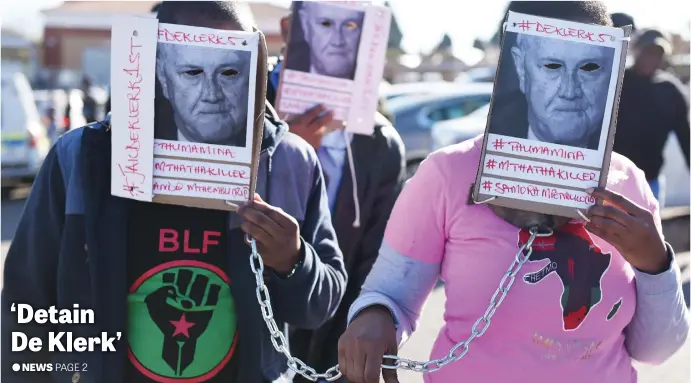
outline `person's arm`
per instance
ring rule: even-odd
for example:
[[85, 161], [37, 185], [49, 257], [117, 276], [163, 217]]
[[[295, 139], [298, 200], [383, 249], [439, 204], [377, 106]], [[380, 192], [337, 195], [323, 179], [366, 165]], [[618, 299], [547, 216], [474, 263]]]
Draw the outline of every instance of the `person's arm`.
[[272, 278], [272, 302], [279, 317], [293, 327], [308, 329], [317, 328], [334, 315], [346, 290], [347, 277], [343, 259], [332, 224], [322, 172], [316, 159], [313, 184], [307, 206], [305, 219], [300, 231], [300, 260], [291, 275]]
[[349, 275], [350, 283], [358, 288], [363, 284], [377, 258], [383, 240], [385, 229], [395, 203], [406, 181], [406, 167], [404, 145], [400, 137], [391, 126], [382, 128], [385, 145], [382, 149], [385, 153], [380, 181], [376, 188], [376, 195], [369, 221], [363, 227], [363, 233], [362, 244], [357, 255], [356, 269]]
[[[37, 354], [26, 349], [22, 352], [12, 352], [12, 332], [24, 333], [28, 339], [35, 337], [41, 338], [45, 344], [48, 332], [54, 331], [51, 324], [18, 324], [18, 311], [11, 312], [12, 305], [27, 304], [36, 309], [46, 309], [56, 304], [56, 272], [58, 265], [58, 252], [61, 247], [65, 206], [65, 189], [57, 153], [58, 142], [50, 151], [33, 184], [4, 263], [2, 297], [2, 377], [5, 382], [24, 382], [28, 377], [12, 370], [12, 364], [50, 362], [50, 357], [45, 346]], [[31, 382], [50, 382], [50, 374], [31, 374]]]
[[674, 118], [673, 121], [673, 128], [687, 164], [688, 168], [690, 163], [691, 129], [689, 122], [689, 100], [685, 92], [681, 88], [680, 90], [681, 84], [672, 84], [673, 86], [674, 97], [670, 97], [669, 102], [673, 103]]
[[636, 284], [636, 310], [632, 320], [625, 330], [626, 347], [632, 358], [640, 362], [650, 364], [660, 364], [676, 353], [684, 344], [689, 334], [689, 314], [685, 302], [681, 281], [679, 266], [675, 261], [673, 249], [667, 244], [670, 261], [669, 268], [660, 274], [650, 275], [634, 269]]
[[[625, 330], [625, 345], [632, 358], [640, 362], [650, 364], [660, 364], [666, 360], [682, 347], [686, 340], [689, 332], [689, 314], [685, 301], [682, 287], [679, 267], [675, 260], [674, 252], [670, 245], [666, 244], [669, 261], [668, 267], [659, 274], [648, 274], [634, 268], [636, 288], [636, 308], [633, 318]], [[643, 191], [647, 203], [643, 204], [652, 214], [657, 231], [662, 235], [662, 227], [658, 204], [653, 195], [642, 172], [638, 169], [638, 188]]]
[[362, 311], [371, 306], [384, 306], [390, 311], [397, 326], [397, 341], [400, 346], [416, 329], [424, 304], [439, 278], [446, 237], [445, 221], [447, 205], [445, 179], [435, 163], [433, 157], [422, 162], [416, 174], [405, 185], [392, 211], [378, 258], [363, 285], [361, 294], [349, 309], [348, 324]]

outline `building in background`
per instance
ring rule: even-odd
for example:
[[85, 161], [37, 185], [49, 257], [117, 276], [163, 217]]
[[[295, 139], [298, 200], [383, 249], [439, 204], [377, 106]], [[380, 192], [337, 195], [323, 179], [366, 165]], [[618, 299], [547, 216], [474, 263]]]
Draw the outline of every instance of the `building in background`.
[[[423, 81], [452, 81], [457, 78], [460, 73], [468, 69], [469, 65], [453, 53], [454, 47], [450, 36], [445, 34], [435, 48], [426, 54], [421, 53], [417, 54], [408, 53], [402, 47], [403, 34], [394, 13], [391, 21], [384, 74], [384, 80], [391, 84], [396, 83]], [[391, 7], [390, 3], [386, 1], [384, 6]]]
[[[83, 76], [87, 76], [95, 85], [108, 86], [110, 75], [110, 33], [113, 17], [117, 15], [127, 15], [156, 16], [150, 11], [159, 1], [66, 1], [60, 5], [42, 12], [45, 17], [44, 33], [42, 46], [43, 68], [37, 79], [38, 83], [47, 87], [69, 88], [77, 86]], [[259, 3], [246, 3], [258, 27], [265, 34], [269, 54], [278, 54], [281, 44], [279, 19], [288, 12], [288, 8], [278, 5], [257, 2]]]
[[[402, 70], [400, 60], [406, 53], [402, 47], [403, 34], [397, 21], [395, 14], [392, 13], [392, 15], [387, 46], [386, 59], [383, 76], [385, 81], [392, 84], [396, 79], [396, 74]], [[391, 8], [390, 2], [386, 1], [384, 6]]]

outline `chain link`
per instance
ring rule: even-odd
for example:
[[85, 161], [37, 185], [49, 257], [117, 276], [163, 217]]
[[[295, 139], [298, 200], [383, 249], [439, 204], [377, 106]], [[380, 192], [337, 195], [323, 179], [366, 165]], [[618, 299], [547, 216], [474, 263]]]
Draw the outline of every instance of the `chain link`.
[[[515, 280], [520, 269], [531, 256], [533, 242], [538, 237], [547, 237], [552, 235], [552, 230], [545, 233], [539, 233], [538, 229], [534, 228], [530, 230], [531, 236], [527, 242], [520, 247], [512, 263], [501, 280], [498, 288], [491, 298], [489, 306], [483, 315], [472, 326], [470, 335], [467, 339], [456, 344], [445, 357], [424, 362], [416, 361], [393, 355], [385, 355], [383, 360], [388, 361], [381, 364], [382, 369], [404, 369], [424, 373], [429, 373], [437, 371], [449, 364], [462, 358], [468, 353], [470, 344], [475, 339], [483, 336], [489, 328], [493, 316], [506, 297]], [[323, 379], [330, 383], [342, 377], [338, 364], [322, 373], [318, 373], [297, 357], [292, 356], [287, 346], [287, 341], [284, 334], [279, 328], [274, 318], [270, 300], [269, 292], [265, 284], [263, 275], [264, 267], [262, 259], [257, 250], [256, 241], [248, 236], [247, 241], [251, 243], [252, 251], [250, 258], [250, 265], [256, 280], [256, 294], [263, 318], [269, 331], [274, 348], [288, 358], [287, 366], [293, 371], [311, 381]]]

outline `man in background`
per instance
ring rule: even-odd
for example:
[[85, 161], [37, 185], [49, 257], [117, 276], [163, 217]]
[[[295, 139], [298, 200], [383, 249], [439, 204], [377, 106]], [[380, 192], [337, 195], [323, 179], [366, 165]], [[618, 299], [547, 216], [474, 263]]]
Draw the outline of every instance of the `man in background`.
[[[660, 205], [664, 207], [665, 197], [665, 181], [660, 173], [663, 163], [663, 151], [670, 133], [675, 133], [689, 167], [690, 130], [689, 123], [689, 101], [681, 83], [676, 77], [660, 69], [666, 58], [671, 52], [671, 44], [664, 34], [657, 30], [645, 30], [635, 38], [632, 47], [635, 62], [625, 73], [620, 100], [614, 146], [614, 150], [632, 160], [636, 166], [643, 170], [651, 188]], [[622, 21], [632, 25], [633, 19]]]
[[[345, 295], [334, 318], [315, 330], [291, 327], [290, 342], [291, 353], [321, 373], [338, 362], [338, 339], [345, 329], [348, 309], [360, 292], [360, 288], [378, 255], [385, 228], [394, 203], [406, 179], [404, 147], [402, 140], [390, 122], [380, 113], [376, 113], [374, 131], [370, 136], [347, 134], [347, 141], [342, 130], [329, 132], [325, 127], [333, 121], [333, 114], [320, 104], [287, 121], [291, 132], [300, 136], [313, 146], [317, 153], [324, 175], [328, 200], [339, 245], [343, 253], [348, 275], [348, 282]], [[283, 62], [279, 61], [268, 76], [267, 99], [273, 105], [280, 78], [280, 72]], [[282, 35], [286, 44], [291, 22], [291, 15], [281, 19]], [[352, 161], [347, 160], [347, 145], [352, 149]], [[298, 375], [295, 382], [308, 382]], [[326, 71], [334, 70], [327, 66]]]
[[87, 123], [97, 121], [96, 112], [97, 114], [97, 103], [95, 99], [91, 96], [91, 81], [86, 77], [84, 77], [81, 84], [82, 98], [83, 106], [82, 113]]

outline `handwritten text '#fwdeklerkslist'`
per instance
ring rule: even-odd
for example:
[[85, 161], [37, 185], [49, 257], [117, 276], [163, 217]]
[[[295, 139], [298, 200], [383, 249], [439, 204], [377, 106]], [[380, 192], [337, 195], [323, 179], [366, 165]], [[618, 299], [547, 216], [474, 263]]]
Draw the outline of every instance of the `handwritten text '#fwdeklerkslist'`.
[[[73, 309], [56, 309], [54, 305], [47, 309], [34, 309], [30, 304], [11, 304], [11, 312], [18, 312], [17, 322], [21, 324], [35, 323], [40, 325], [81, 324], [94, 324], [94, 312], [90, 309], [80, 309], [78, 304], [74, 304]], [[96, 351], [107, 352], [116, 352], [114, 342], [121, 340], [121, 332], [117, 332], [115, 336], [108, 336], [107, 332], [102, 332], [100, 336], [94, 337], [74, 337], [72, 332], [48, 332], [48, 352], [92, 352]], [[42, 352], [44, 345], [44, 340], [38, 337], [30, 338], [22, 332], [12, 332], [12, 352], [21, 352], [27, 350], [34, 352]]]

